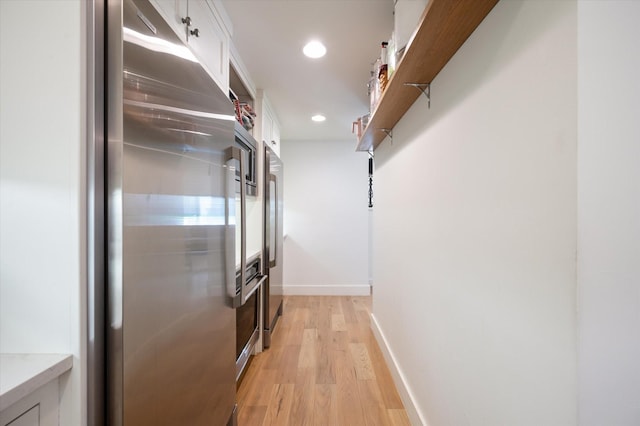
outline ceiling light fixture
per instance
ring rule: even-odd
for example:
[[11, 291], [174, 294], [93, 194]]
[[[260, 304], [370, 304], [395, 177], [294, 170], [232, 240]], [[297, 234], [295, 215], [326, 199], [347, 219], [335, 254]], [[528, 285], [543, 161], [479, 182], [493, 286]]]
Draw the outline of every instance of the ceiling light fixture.
[[326, 54], [326, 48], [321, 42], [313, 40], [306, 44], [303, 49], [303, 53], [308, 57], [313, 58], [320, 58]]
[[315, 122], [322, 122], [326, 120], [326, 117], [320, 114], [318, 114], [311, 117], [311, 119]]

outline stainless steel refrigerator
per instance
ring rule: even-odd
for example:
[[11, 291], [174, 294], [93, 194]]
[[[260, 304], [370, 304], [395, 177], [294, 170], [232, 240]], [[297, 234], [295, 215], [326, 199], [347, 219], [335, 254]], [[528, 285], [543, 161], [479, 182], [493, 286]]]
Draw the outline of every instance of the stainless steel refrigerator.
[[265, 144], [264, 153], [264, 236], [263, 240], [264, 244], [263, 250], [265, 262], [265, 271], [267, 278], [263, 293], [264, 297], [264, 316], [263, 345], [268, 348], [271, 344], [271, 337], [279, 317], [283, 311], [283, 182], [283, 164], [280, 158]]
[[235, 277], [236, 211], [236, 171], [239, 167], [238, 148], [234, 148], [234, 113], [231, 103], [185, 46], [147, 0], [114, 0], [108, 2], [107, 21], [107, 234], [107, 424], [131, 426], [152, 425], [227, 425], [235, 422], [235, 313], [232, 300], [237, 297]]

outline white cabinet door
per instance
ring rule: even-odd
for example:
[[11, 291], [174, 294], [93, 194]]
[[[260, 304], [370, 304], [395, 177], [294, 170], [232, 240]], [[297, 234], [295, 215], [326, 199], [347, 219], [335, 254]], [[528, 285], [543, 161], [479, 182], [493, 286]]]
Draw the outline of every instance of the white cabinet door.
[[187, 0], [151, 0], [151, 3], [179, 37], [184, 42], [186, 42], [187, 30], [186, 24], [181, 21], [187, 17]]
[[272, 148], [278, 157], [280, 157], [280, 130], [278, 124], [274, 121], [272, 122], [271, 139]]
[[6, 425], [10, 426], [40, 426], [39, 418], [40, 420], [40, 407], [41, 406], [37, 405], [22, 414], [17, 418], [13, 420]]
[[183, 42], [187, 43], [191, 50], [221, 89], [226, 95], [229, 85], [229, 50], [230, 36], [223, 22], [212, 3], [206, 0], [151, 0], [152, 4]]
[[206, 0], [189, 0], [188, 5], [188, 14], [191, 19], [191, 24], [188, 36], [188, 43], [196, 56], [204, 66], [212, 77], [226, 94], [229, 86], [229, 41], [230, 37], [222, 24], [218, 19], [212, 5]]
[[8, 407], [0, 413], [0, 426], [59, 426], [59, 380], [56, 378], [16, 402]]
[[275, 153], [280, 157], [280, 131], [278, 123], [271, 109], [267, 104], [263, 110], [265, 117], [263, 125], [263, 130], [264, 140]]
[[259, 134], [257, 138], [272, 149], [280, 157], [280, 130], [278, 121], [264, 90], [258, 90], [256, 105], [256, 111], [258, 118], [258, 127], [261, 133]]
[[271, 135], [272, 135], [273, 121], [270, 111], [266, 106], [263, 106], [262, 111], [262, 139], [265, 144], [272, 148]]

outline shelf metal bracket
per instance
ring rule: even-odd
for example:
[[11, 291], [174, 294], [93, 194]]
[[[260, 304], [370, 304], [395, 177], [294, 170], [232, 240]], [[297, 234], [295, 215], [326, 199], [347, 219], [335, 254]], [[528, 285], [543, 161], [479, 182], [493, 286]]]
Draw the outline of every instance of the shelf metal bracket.
[[377, 130], [379, 130], [386, 134], [390, 139], [391, 144], [393, 145], [393, 129], [383, 128], [381, 128]]
[[419, 90], [427, 97], [428, 101], [428, 107], [430, 110], [430, 84], [422, 83], [404, 83], [405, 86], [410, 86], [415, 87]]

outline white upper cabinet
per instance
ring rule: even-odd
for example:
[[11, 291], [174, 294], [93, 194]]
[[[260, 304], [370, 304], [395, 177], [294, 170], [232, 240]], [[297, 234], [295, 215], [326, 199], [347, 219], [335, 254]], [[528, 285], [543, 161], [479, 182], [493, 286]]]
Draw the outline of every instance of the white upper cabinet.
[[278, 121], [273, 109], [264, 91], [258, 90], [258, 96], [256, 110], [259, 122], [257, 123], [261, 133], [258, 138], [272, 149], [280, 157], [280, 129]]
[[150, 0], [151, 3], [158, 11], [179, 36], [182, 41], [186, 42], [186, 28], [182, 20], [186, 18], [187, 14], [187, 1], [173, 0]]
[[229, 83], [229, 49], [230, 35], [215, 8], [211, 2], [204, 0], [189, 0], [188, 5], [188, 15], [192, 20], [190, 29], [187, 35], [188, 43], [193, 49], [195, 55], [204, 65], [226, 94], [228, 93]]
[[189, 46], [195, 55], [226, 95], [229, 88], [229, 61], [230, 25], [227, 20], [224, 11], [220, 10], [212, 0], [151, 0], [151, 2], [183, 42]]
[[273, 146], [272, 147], [278, 156], [280, 156], [280, 128], [275, 118], [272, 118], [271, 137], [271, 142]]

